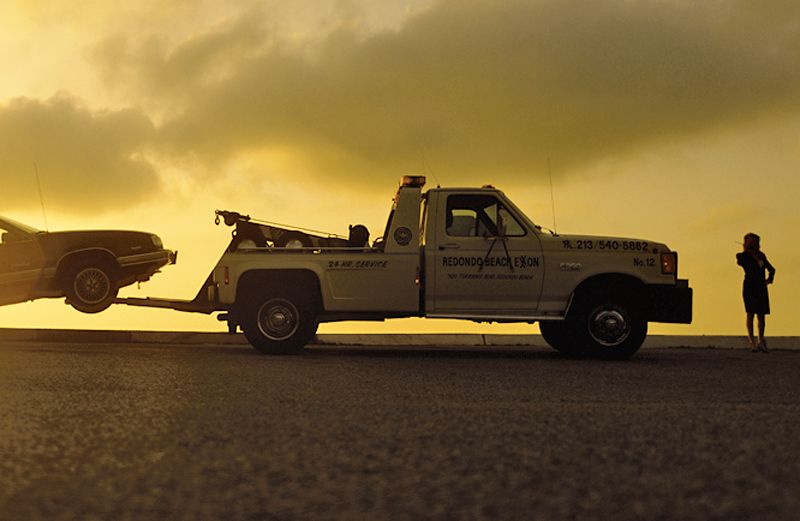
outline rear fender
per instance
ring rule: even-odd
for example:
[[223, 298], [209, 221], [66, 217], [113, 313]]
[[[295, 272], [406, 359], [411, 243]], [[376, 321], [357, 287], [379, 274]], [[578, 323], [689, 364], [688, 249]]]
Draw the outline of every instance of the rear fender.
[[250, 270], [241, 275], [237, 285], [235, 309], [240, 309], [268, 295], [289, 294], [305, 298], [316, 307], [321, 307], [321, 295], [319, 278], [313, 271], [301, 269], [279, 269], [277, 270]]

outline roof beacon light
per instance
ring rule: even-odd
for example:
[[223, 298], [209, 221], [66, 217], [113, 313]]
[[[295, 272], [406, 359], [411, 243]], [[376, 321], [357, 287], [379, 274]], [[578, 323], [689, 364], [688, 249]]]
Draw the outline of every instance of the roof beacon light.
[[401, 180], [401, 186], [404, 187], [421, 188], [425, 185], [426, 181], [426, 176], [408, 175], [404, 175]]

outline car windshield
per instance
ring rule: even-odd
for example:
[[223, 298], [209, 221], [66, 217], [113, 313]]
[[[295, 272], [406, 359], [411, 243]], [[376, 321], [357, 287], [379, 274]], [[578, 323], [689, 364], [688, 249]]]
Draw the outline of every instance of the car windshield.
[[10, 228], [15, 229], [28, 234], [35, 234], [40, 232], [40, 230], [16, 221], [12, 219], [2, 216], [0, 216], [0, 228], [5, 228], [6, 224]]

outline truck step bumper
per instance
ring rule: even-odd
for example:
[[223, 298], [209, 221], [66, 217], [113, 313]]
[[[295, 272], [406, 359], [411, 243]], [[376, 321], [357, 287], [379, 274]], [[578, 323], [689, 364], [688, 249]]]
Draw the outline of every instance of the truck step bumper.
[[691, 324], [692, 320], [692, 310], [693, 290], [688, 285], [688, 280], [678, 280], [678, 284], [674, 286], [670, 285], [648, 285], [648, 321], [654, 322]]

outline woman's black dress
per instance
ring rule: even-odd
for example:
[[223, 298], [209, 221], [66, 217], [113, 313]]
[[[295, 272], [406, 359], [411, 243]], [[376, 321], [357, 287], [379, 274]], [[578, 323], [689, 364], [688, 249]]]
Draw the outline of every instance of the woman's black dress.
[[[758, 251], [753, 253], [747, 252], [742, 252], [737, 254], [737, 263], [745, 270], [745, 276], [743, 286], [743, 296], [745, 307], [747, 313], [762, 314], [770, 314], [769, 298], [766, 281], [772, 282], [775, 274], [775, 269], [769, 262], [764, 253]], [[770, 272], [767, 280], [766, 271]]]

